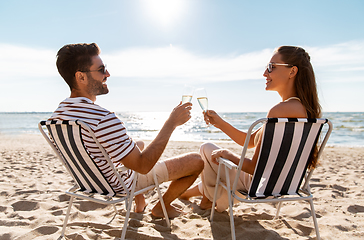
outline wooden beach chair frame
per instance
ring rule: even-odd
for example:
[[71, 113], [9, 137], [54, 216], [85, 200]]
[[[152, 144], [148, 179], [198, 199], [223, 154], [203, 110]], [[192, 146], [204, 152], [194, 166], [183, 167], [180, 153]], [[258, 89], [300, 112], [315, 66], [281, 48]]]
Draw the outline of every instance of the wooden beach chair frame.
[[[121, 235], [121, 239], [125, 239], [126, 232], [132, 203], [134, 196], [152, 189], [156, 187], [168, 228], [170, 224], [168, 216], [156, 176], [153, 168], [154, 181], [154, 185], [148, 187], [135, 192], [135, 188], [139, 173], [135, 172], [135, 177], [132, 184], [131, 190], [129, 191], [121, 177], [118, 170], [124, 171], [128, 169], [124, 167], [116, 170], [109, 156], [98, 140], [90, 127], [85, 123], [79, 120], [71, 121], [53, 121], [42, 121], [37, 125], [40, 131], [49, 144], [68, 171], [76, 183], [76, 184], [65, 192], [70, 198], [68, 209], [65, 217], [61, 234], [62, 239], [64, 236], [74, 197], [106, 205], [112, 204], [117, 215], [117, 210], [115, 204], [125, 201], [126, 214]], [[93, 159], [89, 154], [84, 145], [81, 132], [81, 128], [89, 132], [118, 179], [126, 193], [124, 194], [116, 193], [97, 166]]]
[[[331, 122], [327, 119], [285, 118], [264, 118], [256, 121], [249, 128], [243, 149], [239, 165], [237, 165], [230, 161], [222, 158], [218, 159], [219, 163], [216, 186], [220, 185], [228, 192], [231, 233], [232, 239], [236, 239], [235, 232], [234, 217], [233, 213], [234, 199], [246, 203], [266, 203], [279, 202], [274, 220], [278, 217], [282, 202], [305, 200], [309, 202], [317, 239], [321, 239], [313, 203], [313, 197], [310, 190], [309, 182], [314, 170], [307, 170], [309, 156], [320, 136], [324, 124], [328, 124], [328, 129], [319, 147], [318, 154], [318, 160], [321, 155], [331, 133], [333, 126]], [[248, 148], [248, 144], [254, 127], [259, 124], [263, 124], [263, 131], [259, 155], [249, 191], [247, 193], [237, 189], [237, 185], [245, 156]], [[228, 169], [236, 169], [237, 173], [231, 188]], [[225, 170], [226, 176], [226, 183], [220, 180], [220, 172]], [[216, 187], [212, 206], [215, 206], [218, 188]], [[213, 207], [211, 211], [210, 220], [213, 221], [215, 208]]]

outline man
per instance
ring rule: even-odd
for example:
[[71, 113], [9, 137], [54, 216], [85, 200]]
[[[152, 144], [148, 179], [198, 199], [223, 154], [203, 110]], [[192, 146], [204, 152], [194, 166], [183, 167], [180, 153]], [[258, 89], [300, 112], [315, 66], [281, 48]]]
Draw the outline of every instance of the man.
[[[198, 153], [189, 153], [162, 161], [158, 161], [164, 150], [172, 133], [176, 127], [187, 122], [190, 118], [191, 103], [180, 104], [175, 107], [156, 138], [143, 150], [144, 146], [142, 142], [134, 142], [127, 134], [123, 124], [114, 113], [94, 104], [98, 95], [107, 94], [109, 90], [106, 83], [110, 75], [99, 55], [100, 50], [96, 43], [90, 44], [71, 44], [63, 46], [57, 53], [57, 67], [60, 74], [69, 86], [71, 91], [70, 97], [61, 102], [57, 110], [52, 114], [51, 119], [66, 120], [80, 119], [90, 125], [100, 143], [105, 149], [116, 166], [122, 164], [131, 170], [122, 173], [122, 179], [129, 188], [133, 182], [135, 171], [146, 175], [140, 175], [136, 186], [136, 190], [143, 188], [154, 183], [151, 169], [154, 168], [159, 182], [172, 181], [163, 197], [169, 217], [173, 218], [180, 214], [180, 210], [172, 206], [171, 202], [183, 193], [195, 180], [203, 169], [203, 161]], [[118, 180], [113, 174], [95, 143], [86, 131], [82, 131], [85, 146], [106, 178], [117, 192], [123, 192], [124, 190]], [[136, 197], [136, 207], [137, 211], [143, 210], [146, 204], [143, 195]], [[163, 218], [163, 212], [159, 201], [152, 210], [152, 215]]]

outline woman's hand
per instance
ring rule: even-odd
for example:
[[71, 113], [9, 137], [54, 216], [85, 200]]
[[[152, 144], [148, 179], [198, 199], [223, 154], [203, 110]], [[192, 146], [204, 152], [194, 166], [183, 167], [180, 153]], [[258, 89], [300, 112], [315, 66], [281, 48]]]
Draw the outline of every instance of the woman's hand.
[[211, 124], [216, 127], [219, 128], [220, 125], [223, 120], [214, 110], [208, 110], [203, 113], [204, 115], [204, 119], [206, 123], [207, 124]]
[[229, 150], [225, 149], [218, 149], [214, 150], [211, 154], [211, 161], [216, 164], [218, 165], [217, 159], [221, 157], [223, 158], [227, 158], [227, 160], [229, 155]]
[[227, 149], [215, 149], [211, 154], [211, 161], [216, 164], [218, 165], [217, 159], [221, 157], [222, 158], [229, 160], [237, 165], [238, 165], [240, 160], [240, 156], [235, 154], [229, 150]]

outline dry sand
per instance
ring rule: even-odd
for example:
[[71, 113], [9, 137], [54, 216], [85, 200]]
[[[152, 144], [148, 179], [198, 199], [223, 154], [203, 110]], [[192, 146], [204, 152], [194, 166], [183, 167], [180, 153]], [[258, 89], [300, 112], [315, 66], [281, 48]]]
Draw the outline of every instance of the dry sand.
[[[0, 136], [0, 240], [17, 239], [59, 239], [69, 197], [62, 193], [72, 185], [72, 180], [41, 135]], [[320, 165], [315, 171], [311, 184], [320, 231], [322, 239], [364, 239], [364, 165], [364, 148], [326, 147]], [[146, 196], [149, 203], [145, 213], [131, 213], [126, 239], [231, 239], [228, 212], [216, 213], [214, 223], [208, 220], [210, 210], [201, 210], [198, 206], [201, 198], [192, 198], [191, 202], [177, 200], [173, 203], [188, 213], [172, 220], [170, 229], [166, 227], [165, 221], [151, 218], [150, 210], [157, 200], [156, 192], [150, 192]], [[271, 204], [240, 204], [234, 210], [237, 239], [316, 239], [308, 202], [297, 202], [289, 204], [284, 204], [278, 220], [272, 220], [275, 214], [275, 206]], [[114, 208], [77, 200], [72, 208], [70, 220], [66, 232], [66, 239], [117, 239], [120, 235], [125, 213], [123, 204], [118, 206], [119, 214], [114, 217]], [[184, 152], [198, 151], [200, 143], [192, 142], [170, 142], [162, 158], [170, 157]], [[238, 153], [242, 148], [232, 143], [219, 144]], [[168, 182], [162, 185], [162, 192], [167, 188]]]

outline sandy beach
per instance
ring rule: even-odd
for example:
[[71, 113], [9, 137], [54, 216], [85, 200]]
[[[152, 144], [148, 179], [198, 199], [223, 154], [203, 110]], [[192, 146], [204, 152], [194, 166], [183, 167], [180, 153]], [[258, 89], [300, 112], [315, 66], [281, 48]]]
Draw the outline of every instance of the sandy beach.
[[[72, 185], [72, 180], [43, 138], [39, 135], [7, 136], [0, 135], [0, 240], [17, 239], [21, 240], [38, 239], [59, 239], [69, 197], [62, 193]], [[364, 239], [364, 148], [326, 147], [319, 166], [314, 173], [311, 184], [321, 237], [323, 239]], [[201, 210], [198, 206], [201, 198], [194, 198], [189, 201], [175, 200], [174, 204], [184, 210], [186, 214], [171, 220], [171, 228], [167, 228], [164, 220], [151, 218], [150, 210], [158, 200], [154, 191], [145, 195], [149, 203], [145, 213], [131, 213], [126, 239], [231, 239], [230, 226], [228, 212], [216, 213], [214, 221], [209, 221], [210, 210]], [[304, 201], [283, 205], [279, 219], [272, 220], [275, 214], [275, 206], [271, 204], [241, 204], [235, 208], [235, 219], [237, 239], [315, 239], [315, 232], [309, 210], [309, 204]], [[117, 206], [120, 214], [115, 215], [112, 207], [75, 200], [66, 232], [66, 239], [117, 239], [120, 235], [125, 213], [123, 204]], [[198, 151], [201, 142], [170, 142], [161, 159], [187, 152]], [[232, 143], [219, 144], [239, 154], [241, 147]], [[163, 183], [162, 192], [167, 188], [168, 183]]]

